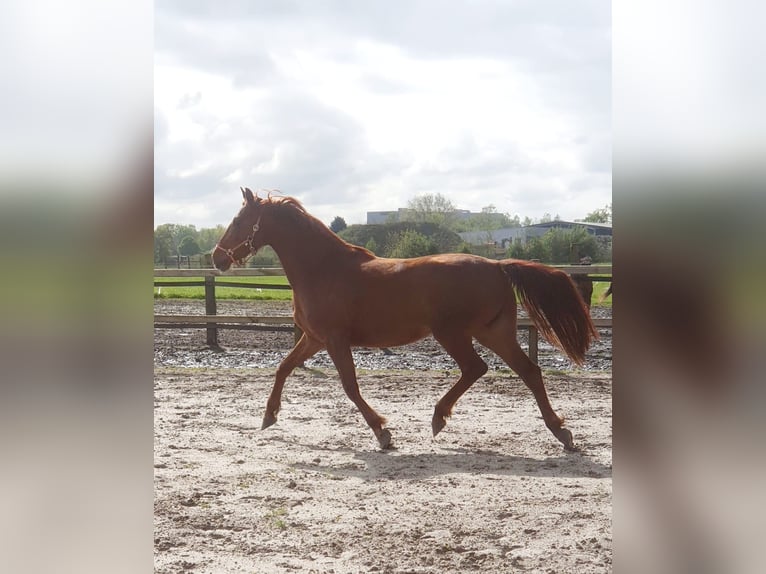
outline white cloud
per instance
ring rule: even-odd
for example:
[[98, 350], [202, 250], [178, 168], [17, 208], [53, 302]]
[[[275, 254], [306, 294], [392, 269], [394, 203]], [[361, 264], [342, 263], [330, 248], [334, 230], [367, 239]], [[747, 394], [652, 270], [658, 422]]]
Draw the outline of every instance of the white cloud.
[[[578, 218], [611, 201], [609, 9], [601, 3], [584, 4], [574, 11], [566, 1], [514, 5], [490, 1], [446, 11], [437, 1], [387, 2], [385, 9], [373, 3], [323, 3], [322, 11], [312, 3], [271, 5], [228, 2], [219, 10], [188, 2], [158, 3], [156, 19], [156, 195], [163, 212], [197, 219], [180, 221], [206, 227], [227, 222], [236, 210], [238, 185], [277, 189], [300, 198], [313, 213], [328, 222], [338, 214], [350, 223], [365, 222], [365, 211], [400, 207], [418, 193], [440, 192], [461, 207], [476, 210], [491, 203], [502, 211], [538, 217], [547, 212]], [[231, 212], [219, 220], [219, 205], [231, 204]], [[183, 209], [184, 201], [199, 208]]]

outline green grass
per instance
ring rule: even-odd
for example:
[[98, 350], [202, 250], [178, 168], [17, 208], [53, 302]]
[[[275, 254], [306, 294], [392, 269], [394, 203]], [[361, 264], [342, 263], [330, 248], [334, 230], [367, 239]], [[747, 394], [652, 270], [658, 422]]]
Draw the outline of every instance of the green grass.
[[[292, 290], [279, 290], [264, 288], [260, 290], [248, 288], [223, 287], [216, 285], [216, 299], [220, 300], [231, 299], [260, 300], [292, 300]], [[204, 299], [204, 287], [154, 287], [154, 298], [181, 299]], [[264, 285], [289, 285], [286, 276], [255, 276], [239, 277], [219, 277], [215, 281], [233, 281]], [[611, 296], [602, 303], [600, 301], [604, 293], [608, 288], [610, 282], [600, 281], [594, 281], [592, 301], [593, 306], [600, 306], [611, 307], [613, 301]], [[180, 278], [168, 277], [154, 279], [169, 282], [194, 281], [202, 281], [203, 277], [194, 277]]]
[[[216, 284], [216, 299], [284, 300], [292, 300], [292, 291], [263, 288], [257, 289], [253, 288], [225, 287]], [[204, 286], [188, 287], [184, 286], [176, 287], [163, 286], [159, 287], [154, 286], [154, 298], [204, 299]], [[289, 285], [286, 276], [255, 276], [239, 277], [233, 276], [216, 278], [216, 282], [233, 281], [261, 285]], [[190, 277], [180, 278], [169, 277], [154, 279], [168, 282], [203, 281], [203, 277]]]
[[287, 509], [283, 507], [278, 508], [273, 510], [264, 516], [264, 519], [274, 528], [281, 530], [287, 529], [287, 524], [283, 517], [287, 516]]
[[610, 284], [608, 281], [593, 281], [593, 294], [591, 299], [593, 307], [612, 307], [612, 294], [605, 301], [601, 302], [603, 295], [607, 290]]

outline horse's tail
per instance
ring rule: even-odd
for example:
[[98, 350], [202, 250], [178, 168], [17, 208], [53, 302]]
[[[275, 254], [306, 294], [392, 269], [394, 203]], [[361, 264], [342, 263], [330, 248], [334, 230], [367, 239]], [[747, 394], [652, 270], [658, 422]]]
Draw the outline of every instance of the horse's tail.
[[502, 269], [512, 284], [535, 326], [548, 341], [560, 349], [577, 364], [582, 364], [585, 354], [593, 340], [598, 338], [598, 333], [593, 324], [589, 312], [570, 277], [563, 271], [534, 262], [514, 260], [501, 261]]

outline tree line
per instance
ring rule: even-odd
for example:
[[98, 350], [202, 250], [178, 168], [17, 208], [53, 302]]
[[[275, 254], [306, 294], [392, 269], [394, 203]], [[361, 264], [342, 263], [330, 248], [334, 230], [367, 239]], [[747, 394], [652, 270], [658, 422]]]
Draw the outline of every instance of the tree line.
[[[457, 209], [449, 200], [440, 194], [425, 194], [408, 201], [407, 209], [397, 214], [399, 220], [381, 224], [347, 226], [342, 217], [338, 216], [331, 223], [331, 229], [350, 243], [365, 247], [379, 256], [405, 258], [448, 252], [473, 253], [494, 258], [534, 259], [553, 264], [574, 263], [585, 257], [595, 261], [611, 261], [611, 238], [597, 238], [589, 234], [583, 226], [569, 229], [553, 228], [540, 237], [531, 238], [525, 243], [514, 243], [506, 248], [490, 245], [470, 245], [462, 241], [458, 233], [466, 231], [492, 231], [500, 229], [525, 227], [533, 224], [559, 220], [560, 216], [547, 214], [538, 220], [498, 212], [495, 206], [490, 204], [468, 218], [460, 217]], [[611, 204], [587, 214], [581, 221], [588, 223], [611, 223]]]
[[565, 229], [556, 228], [548, 230], [543, 236], [529, 238], [526, 243], [515, 242], [506, 248], [490, 243], [483, 245], [471, 245], [464, 242], [458, 234], [438, 224], [430, 223], [397, 222], [387, 224], [365, 225], [351, 225], [338, 234], [350, 243], [364, 247], [381, 257], [408, 258], [440, 253], [456, 252], [469, 253], [495, 258], [533, 259], [552, 264], [576, 263], [586, 257], [595, 262], [611, 261], [611, 238], [598, 238], [590, 235], [584, 227]]
[[[534, 223], [558, 220], [558, 215], [545, 214], [539, 221], [499, 212], [494, 205], [489, 205], [470, 218], [461, 218], [453, 203], [440, 194], [424, 194], [416, 197], [410, 201], [400, 220], [382, 224], [348, 226], [342, 216], [336, 216], [328, 227], [350, 243], [367, 248], [378, 256], [407, 258], [437, 253], [452, 252], [474, 253], [497, 258], [537, 259], [547, 263], [570, 263], [587, 256], [594, 261], [611, 261], [611, 238], [607, 239], [593, 237], [582, 227], [571, 229], [551, 229], [543, 236], [529, 239], [526, 243], [514, 243], [506, 249], [490, 246], [472, 246], [463, 242], [457, 233], [465, 231], [493, 231], [499, 229], [528, 226]], [[211, 252], [225, 231], [224, 225], [198, 229], [194, 225], [168, 224], [158, 225], [154, 231], [154, 264], [168, 265], [183, 258]], [[266, 247], [250, 260], [250, 266], [273, 266], [280, 264], [272, 248]], [[611, 204], [585, 215], [581, 222], [611, 223]]]

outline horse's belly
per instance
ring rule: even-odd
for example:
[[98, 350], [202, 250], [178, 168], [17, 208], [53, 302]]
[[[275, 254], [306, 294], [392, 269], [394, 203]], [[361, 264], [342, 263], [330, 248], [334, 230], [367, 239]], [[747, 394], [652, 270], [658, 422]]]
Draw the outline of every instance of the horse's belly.
[[398, 328], [390, 330], [383, 327], [376, 329], [374, 327], [355, 330], [352, 339], [352, 346], [371, 347], [395, 347], [408, 344], [422, 339], [430, 334], [430, 329], [424, 326], [415, 326], [407, 328]]

